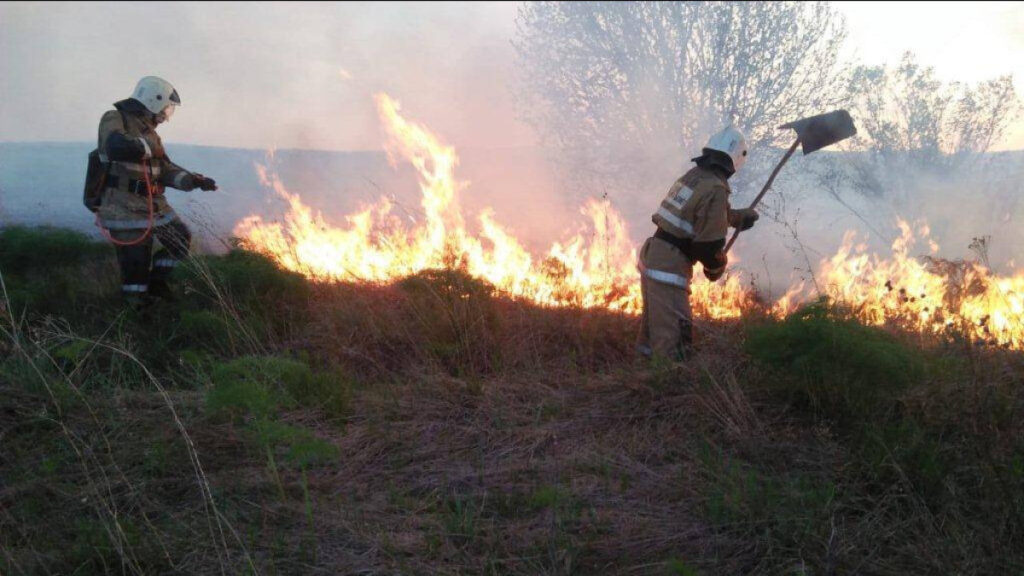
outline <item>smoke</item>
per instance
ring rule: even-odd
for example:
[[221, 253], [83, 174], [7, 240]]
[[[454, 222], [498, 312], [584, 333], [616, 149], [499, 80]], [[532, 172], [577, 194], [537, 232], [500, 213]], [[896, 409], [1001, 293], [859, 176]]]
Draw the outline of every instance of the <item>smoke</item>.
[[900, 235], [900, 222], [911, 224], [919, 236], [911, 254], [949, 259], [980, 260], [1001, 275], [1013, 272], [1020, 259], [1019, 247], [1024, 244], [1024, 233], [1019, 225], [1024, 219], [1024, 203], [1020, 199], [1020, 177], [1024, 175], [1024, 154], [1004, 152], [985, 155], [974, 164], [955, 171], [917, 166], [904, 166], [899, 172], [882, 170], [869, 174], [886, 187], [883, 195], [866, 195], [850, 176], [864, 170], [863, 152], [821, 152], [809, 157], [795, 157], [785, 169], [760, 210], [763, 218], [755, 229], [741, 236], [736, 249], [744, 267], [757, 276], [761, 286], [766, 287], [770, 275], [777, 295], [779, 286], [812, 278], [808, 271], [819, 272], [821, 260], [831, 257], [841, 245], [846, 231], [853, 231], [869, 251], [886, 258]]
[[379, 150], [380, 136], [371, 94], [384, 90], [410, 102], [445, 137], [463, 147], [517, 146], [532, 143], [532, 134], [515, 119], [507, 84], [514, 64], [509, 46], [515, 6], [435, 3], [364, 4], [108, 3], [73, 3], [60, 6], [5, 3], [0, 8], [0, 139], [7, 141], [93, 141], [98, 120], [111, 103], [127, 96], [142, 75], [159, 75], [174, 83], [183, 99], [182, 110], [160, 131], [168, 142], [244, 148], [307, 148], [345, 150]]
[[1020, 247], [1024, 245], [1024, 203], [1021, 199], [1024, 156], [1020, 153], [999, 152], [986, 156], [973, 166], [963, 168], [952, 175], [920, 169], [914, 173], [915, 185], [906, 191], [905, 197], [893, 201], [894, 209], [922, 218], [929, 222], [932, 236], [941, 247], [941, 253], [950, 257], [974, 256], [967, 248], [977, 239], [986, 238], [987, 260], [995, 270], [1006, 273], [1020, 256]]
[[[783, 122], [854, 104], [851, 84], [852, 64], [836, 59], [846, 37], [842, 20], [828, 4], [774, 5], [758, 9], [739, 4], [545, 4], [530, 4], [522, 10], [518, 42], [524, 112], [546, 139], [560, 170], [562, 188], [576, 198], [607, 194], [624, 215], [637, 243], [654, 230], [649, 217], [674, 180], [689, 168], [708, 136], [733, 121], [747, 132], [752, 152], [746, 167], [731, 179], [733, 207], [747, 207], [792, 139], [792, 131], [774, 131]], [[743, 234], [733, 252], [734, 269], [744, 268], [762, 288], [784, 286], [799, 280], [809, 280], [840, 245], [849, 229], [874, 253], [888, 255], [904, 221], [930, 236], [917, 247], [925, 253], [950, 258], [983, 258], [999, 271], [1009, 266], [1022, 237], [1013, 224], [1021, 218], [1017, 190], [1022, 155], [982, 155], [974, 162], [871, 162], [862, 142], [792, 159], [760, 209], [764, 217], [755, 230]], [[984, 129], [1003, 107], [1012, 108], [1012, 88], [1007, 96], [992, 87], [1007, 85], [1001, 80], [973, 91], [949, 91], [963, 97], [947, 101], [948, 108], [901, 119], [912, 134], [905, 143], [898, 134], [891, 151], [920, 159], [925, 156], [903, 148], [928, 139], [912, 132], [941, 128], [955, 140]], [[912, 103], [943, 100], [927, 88]], [[930, 70], [904, 62], [899, 72], [918, 70], [928, 77]], [[752, 41], [751, 29], [765, 35]]]

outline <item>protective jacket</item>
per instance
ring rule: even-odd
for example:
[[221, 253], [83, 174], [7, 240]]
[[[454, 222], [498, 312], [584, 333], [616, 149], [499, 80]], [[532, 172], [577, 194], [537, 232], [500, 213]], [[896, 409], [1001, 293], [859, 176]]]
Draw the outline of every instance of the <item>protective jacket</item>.
[[[730, 187], [725, 176], [712, 168], [695, 166], [674, 183], [651, 219], [659, 228], [654, 236], [673, 245], [692, 263], [701, 262], [709, 273], [721, 272], [721, 265], [716, 256], [724, 248], [729, 225], [739, 227], [743, 212], [730, 209], [729, 201]], [[688, 273], [687, 282], [692, 276], [692, 266], [687, 266]]]
[[183, 190], [192, 190], [197, 186], [191, 173], [172, 162], [167, 156], [149, 111], [138, 100], [126, 99], [113, 104], [116, 109], [106, 112], [99, 123], [98, 146], [101, 161], [110, 163], [98, 216], [103, 227], [112, 230], [146, 229], [148, 225], [147, 177], [153, 194], [153, 227], [171, 223], [177, 216], [164, 197], [164, 187], [171, 187]]

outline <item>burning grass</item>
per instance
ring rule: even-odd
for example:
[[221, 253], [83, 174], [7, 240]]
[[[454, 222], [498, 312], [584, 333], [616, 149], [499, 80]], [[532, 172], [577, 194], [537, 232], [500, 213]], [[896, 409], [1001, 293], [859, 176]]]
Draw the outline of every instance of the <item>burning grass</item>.
[[[685, 366], [637, 364], [632, 354], [636, 318], [603, 310], [541, 307], [505, 296], [462, 271], [430, 269], [393, 284], [311, 283], [258, 254], [240, 252], [194, 259], [183, 273], [186, 295], [176, 306], [157, 306], [143, 315], [120, 310], [101, 284], [78, 283], [75, 296], [38, 311], [6, 301], [0, 369], [0, 572], [7, 573], [432, 573], [574, 574], [619, 573], [1012, 573], [1024, 567], [1019, 545], [1024, 527], [1023, 362], [1019, 353], [957, 340], [864, 326], [849, 310], [821, 305], [780, 322], [768, 314], [734, 321], [701, 321], [702, 344], [696, 358]], [[9, 294], [46, 275], [82, 275], [80, 262], [44, 263], [3, 276]], [[107, 271], [112, 262], [99, 257], [91, 265]]]
[[[459, 193], [469, 185], [456, 176], [457, 152], [423, 125], [403, 115], [399, 104], [384, 93], [375, 99], [387, 139], [386, 148], [391, 162], [408, 161], [416, 171], [421, 194], [421, 211], [401, 216], [387, 197], [334, 223], [304, 203], [300, 194], [288, 190], [269, 164], [256, 167], [262, 182], [288, 203], [288, 211], [280, 221], [269, 221], [259, 214], [250, 215], [236, 226], [235, 233], [247, 248], [267, 254], [286, 268], [313, 279], [367, 282], [395, 281], [430, 270], [459, 269], [508, 296], [551, 307], [593, 308], [640, 313], [640, 289], [635, 279], [636, 252], [623, 219], [608, 200], [590, 199], [579, 209], [585, 223], [575, 233], [553, 244], [542, 255], [529, 252], [523, 242], [485, 210], [470, 224], [459, 201]], [[694, 284], [697, 311], [712, 318], [738, 318], [750, 295], [736, 277], [717, 284], [697, 279]], [[572, 215], [566, 215], [567, 228]]]
[[[405, 160], [416, 170], [421, 196], [421, 214], [400, 217], [387, 197], [335, 223], [305, 204], [300, 194], [288, 190], [268, 164], [256, 166], [262, 182], [289, 204], [282, 221], [268, 221], [258, 214], [249, 215], [234, 229], [244, 246], [268, 256], [283, 267], [318, 281], [391, 282], [439, 270], [456, 270], [504, 295], [547, 307], [599, 309], [638, 314], [642, 306], [636, 267], [636, 252], [625, 222], [610, 201], [591, 199], [582, 206], [583, 223], [576, 232], [541, 254], [533, 254], [487, 210], [478, 215], [476, 225], [468, 225], [458, 194], [469, 185], [456, 177], [457, 152], [426, 127], [402, 115], [400, 105], [384, 93], [375, 99], [387, 140], [385, 147], [393, 164]], [[822, 259], [814, 285], [794, 285], [777, 302], [762, 302], [741, 277], [733, 274], [714, 284], [695, 274], [690, 286], [695, 315], [712, 320], [736, 319], [765, 307], [778, 319], [822, 296], [847, 307], [862, 323], [919, 332], [925, 336], [952, 335], [1017, 350], [1024, 349], [1024, 273], [1001, 276], [988, 268], [984, 242], [975, 241], [980, 256], [976, 262], [951, 261], [938, 258], [938, 246], [930, 238], [927, 224], [899, 221], [901, 235], [893, 242], [891, 254], [870, 254], [853, 231], [847, 232], [843, 245], [833, 256]], [[915, 257], [916, 246], [928, 247], [924, 257]]]

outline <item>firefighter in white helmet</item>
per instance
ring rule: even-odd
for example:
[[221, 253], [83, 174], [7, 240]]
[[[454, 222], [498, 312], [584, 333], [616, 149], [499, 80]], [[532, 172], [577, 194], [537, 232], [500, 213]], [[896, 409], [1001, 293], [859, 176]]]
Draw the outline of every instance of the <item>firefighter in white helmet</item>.
[[738, 129], [730, 125], [710, 138], [699, 157], [691, 160], [697, 164], [674, 183], [651, 218], [658, 227], [654, 235], [646, 241], [640, 251], [638, 266], [641, 276], [643, 312], [637, 347], [641, 354], [648, 357], [656, 356], [676, 360], [683, 359], [692, 349], [693, 339], [692, 314], [689, 299], [694, 264], [699, 262], [708, 280], [716, 281], [724, 274], [728, 259], [723, 251], [729, 226], [750, 229], [759, 215], [752, 209], [732, 210], [729, 204], [730, 187], [727, 180], [744, 165], [748, 153], [746, 139]]
[[[147, 300], [149, 295], [171, 299], [168, 282], [173, 267], [188, 254], [191, 237], [190, 231], [170, 206], [164, 194], [165, 186], [187, 191], [198, 188], [207, 191], [218, 189], [214, 180], [176, 165], [168, 157], [156, 130], [158, 125], [169, 120], [181, 102], [178, 93], [169, 82], [153, 75], [140, 79], [131, 96], [114, 104], [114, 108], [103, 115], [99, 125], [98, 144], [99, 157], [107, 169], [99, 206], [96, 210], [97, 223], [116, 247], [122, 277], [122, 292], [131, 300]], [[154, 236], [162, 247], [153, 254]]]

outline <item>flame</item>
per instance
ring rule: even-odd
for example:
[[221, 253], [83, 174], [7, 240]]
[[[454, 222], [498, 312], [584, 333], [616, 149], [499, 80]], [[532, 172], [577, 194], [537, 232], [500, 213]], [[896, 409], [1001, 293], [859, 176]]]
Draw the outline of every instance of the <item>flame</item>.
[[[892, 244], [892, 253], [884, 258], [867, 252], [866, 245], [858, 241], [855, 232], [847, 232], [842, 245], [832, 257], [820, 263], [819, 282], [825, 295], [831, 300], [848, 307], [859, 320], [870, 325], [892, 325], [910, 331], [933, 334], [961, 334], [979, 342], [1024, 350], [1024, 272], [1011, 277], [999, 276], [980, 263], [965, 261], [952, 261], [929, 256], [915, 257], [910, 254], [916, 244], [925, 244], [932, 255], [938, 251], [938, 246], [929, 236], [930, 232], [926, 223], [918, 223], [916, 228], [906, 221], [899, 221], [900, 235]], [[781, 315], [789, 312], [811, 295], [805, 284], [789, 291], [775, 306], [775, 313]]]
[[[403, 117], [399, 104], [384, 93], [376, 95], [376, 105], [387, 135], [385, 149], [392, 165], [405, 160], [415, 168], [422, 195], [423, 221], [410, 225], [394, 214], [392, 202], [385, 198], [344, 219], [343, 225], [334, 225], [301, 201], [300, 196], [289, 191], [275, 174], [262, 165], [256, 166], [262, 183], [271, 188], [290, 205], [283, 222], [268, 222], [258, 215], [247, 216], [233, 231], [248, 246], [269, 254], [284, 266], [316, 280], [390, 282], [430, 268], [458, 267], [475, 277], [485, 280], [504, 293], [549, 306], [598, 307], [638, 314], [642, 307], [636, 267], [636, 252], [624, 221], [608, 200], [589, 199], [580, 210], [584, 223], [576, 234], [552, 245], [543, 256], [534, 255], [487, 210], [477, 216], [477, 234], [469, 233], [457, 196], [467, 186], [454, 175], [459, 160], [454, 148], [441, 142], [427, 127]], [[697, 279], [694, 286], [697, 313], [716, 318], [740, 316], [740, 305], [750, 297], [735, 277], [719, 285]]]
[[[376, 95], [376, 104], [386, 135], [385, 149], [392, 165], [407, 161], [416, 169], [424, 218], [413, 223], [395, 213], [393, 203], [385, 197], [334, 224], [309, 207], [264, 166], [256, 166], [261, 180], [289, 204], [283, 222], [269, 222], [257, 215], [248, 216], [236, 226], [235, 233], [246, 246], [268, 253], [284, 267], [320, 281], [390, 282], [431, 268], [457, 268], [486, 281], [505, 294], [542, 305], [609, 309], [635, 314], [642, 310], [635, 248], [623, 219], [608, 200], [589, 199], [580, 209], [581, 223], [578, 232], [539, 255], [532, 253], [486, 209], [477, 216], [471, 233], [457, 197], [469, 185], [455, 177], [459, 159], [454, 148], [440, 141], [428, 128], [401, 115], [400, 104], [385, 94]], [[986, 342], [1024, 350], [1024, 270], [1013, 277], [1000, 277], [979, 264], [913, 257], [909, 253], [920, 237], [934, 255], [939, 247], [930, 239], [927, 225], [900, 222], [901, 234], [886, 259], [870, 253], [851, 231], [835, 255], [820, 262], [816, 283], [798, 282], [773, 304], [760, 304], [753, 289], [746, 288], [735, 274], [715, 284], [696, 274], [691, 287], [694, 313], [700, 317], [717, 319], [741, 317], [744, 311], [759, 307], [781, 317], [817, 295], [817, 287], [834, 302], [846, 305], [866, 324], [895, 326], [935, 334], [955, 329]]]

